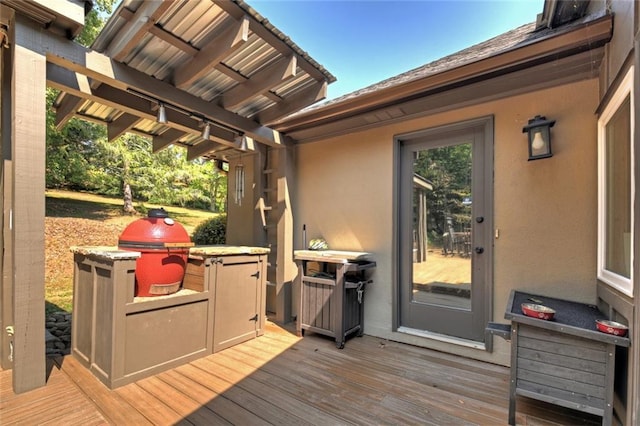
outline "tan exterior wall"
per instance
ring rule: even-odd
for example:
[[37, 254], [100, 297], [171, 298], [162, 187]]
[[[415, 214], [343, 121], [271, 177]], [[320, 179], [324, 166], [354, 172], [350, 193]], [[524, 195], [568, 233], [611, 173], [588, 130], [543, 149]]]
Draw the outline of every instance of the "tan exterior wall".
[[[302, 248], [301, 227], [306, 223], [307, 239], [323, 236], [332, 249], [373, 252], [377, 265], [373, 278], [374, 284], [368, 287], [365, 298], [365, 333], [507, 365], [509, 361], [509, 344], [495, 337], [493, 354], [463, 346], [392, 331], [394, 280], [393, 254], [394, 250], [394, 136], [493, 114], [495, 122], [495, 171], [494, 224], [500, 236], [495, 240], [494, 267], [494, 320], [503, 322], [504, 309], [511, 289], [520, 289], [592, 303], [596, 300], [596, 174], [596, 119], [594, 114], [598, 101], [598, 80], [590, 80], [484, 104], [298, 146], [297, 159], [298, 175], [294, 206], [295, 230], [295, 248]], [[552, 130], [554, 158], [528, 162], [526, 140], [521, 128], [537, 113], [558, 121]]]
[[[260, 237], [255, 234], [254, 222], [257, 216], [255, 209], [255, 198], [260, 195], [256, 193], [256, 177], [254, 172], [257, 168], [254, 163], [257, 154], [247, 154], [229, 159], [227, 214], [227, 226], [226, 243], [230, 245], [245, 245], [252, 246], [257, 244]], [[242, 164], [245, 172], [244, 197], [236, 201], [235, 197], [236, 179], [236, 166]]]
[[603, 71], [601, 75], [603, 82], [600, 89], [604, 95], [605, 93], [623, 68], [624, 64], [633, 48], [635, 32], [635, 26], [636, 2], [632, 1], [612, 1], [609, 6], [614, 17], [614, 32], [611, 40], [606, 47], [606, 54], [602, 63]]

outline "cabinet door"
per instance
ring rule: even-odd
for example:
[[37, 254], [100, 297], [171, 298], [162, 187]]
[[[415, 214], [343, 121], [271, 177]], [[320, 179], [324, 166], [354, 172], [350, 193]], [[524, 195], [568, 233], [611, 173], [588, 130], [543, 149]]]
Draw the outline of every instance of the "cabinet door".
[[260, 299], [261, 266], [257, 256], [231, 256], [221, 258], [223, 262], [216, 265], [214, 321], [213, 334], [213, 351], [215, 352], [245, 341], [257, 336], [257, 330], [260, 317], [258, 303]]

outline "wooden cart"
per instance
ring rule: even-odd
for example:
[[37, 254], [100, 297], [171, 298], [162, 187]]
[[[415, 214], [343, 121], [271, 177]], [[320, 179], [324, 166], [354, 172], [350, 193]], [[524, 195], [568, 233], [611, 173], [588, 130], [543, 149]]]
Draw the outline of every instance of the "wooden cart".
[[341, 350], [344, 346], [347, 336], [356, 333], [361, 336], [363, 332], [363, 298], [366, 284], [373, 282], [366, 276], [376, 266], [375, 262], [368, 260], [369, 253], [341, 251], [322, 251], [300, 250], [293, 253], [299, 269], [298, 280], [300, 291], [300, 301], [297, 322], [297, 331], [300, 336], [307, 330], [335, 338], [336, 346]]
[[[595, 306], [516, 291], [512, 291], [506, 310], [505, 318], [511, 320], [511, 371], [509, 417], [509, 424], [514, 425], [516, 396], [519, 395], [602, 416], [604, 425], [610, 425], [612, 421], [616, 346], [629, 347], [629, 338], [603, 333], [596, 329], [596, 319], [607, 319]], [[554, 309], [556, 313], [553, 319], [549, 321], [525, 316], [521, 310], [521, 303], [539, 303]]]

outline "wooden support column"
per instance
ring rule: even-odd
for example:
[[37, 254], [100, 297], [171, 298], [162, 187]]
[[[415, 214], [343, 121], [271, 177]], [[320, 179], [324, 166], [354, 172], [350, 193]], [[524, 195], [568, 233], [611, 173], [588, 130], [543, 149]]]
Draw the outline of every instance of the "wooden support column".
[[635, 151], [635, 159], [632, 165], [632, 171], [636, 183], [635, 188], [633, 214], [634, 231], [635, 235], [633, 243], [634, 256], [633, 260], [633, 274], [634, 279], [633, 286], [633, 317], [630, 337], [632, 344], [629, 350], [629, 364], [628, 368], [629, 386], [627, 417], [628, 424], [640, 424], [640, 305], [640, 239], [637, 235], [640, 231], [640, 195], [640, 185], [636, 184], [640, 181], [640, 160], [638, 156], [638, 151], [640, 147], [640, 131], [637, 123], [640, 123], [640, 30], [635, 34], [634, 53], [634, 103], [632, 110], [634, 114], [633, 118], [636, 124], [632, 138], [632, 145]]
[[294, 167], [293, 146], [274, 150], [278, 157], [274, 164], [277, 170], [277, 199], [279, 216], [277, 223], [277, 248], [276, 293], [276, 321], [283, 323], [291, 322], [292, 316], [292, 285], [298, 271], [293, 258], [293, 215], [290, 197], [291, 185], [294, 180]]
[[11, 151], [13, 167], [13, 197], [11, 217], [11, 232], [14, 251], [13, 262], [14, 293], [13, 298], [14, 324], [14, 348], [13, 387], [15, 392], [19, 393], [43, 386], [46, 382], [45, 336], [44, 245], [46, 120], [46, 59], [44, 53], [25, 48], [23, 43], [32, 46], [43, 46], [42, 33], [25, 25], [20, 16], [16, 16], [14, 57], [11, 93], [12, 98]]
[[[6, 370], [13, 368], [12, 343], [12, 338], [5, 328], [13, 326], [13, 266], [11, 240], [11, 232], [9, 224], [12, 196], [11, 145], [11, 91], [12, 49], [0, 47], [0, 127], [1, 157], [0, 168], [0, 198], [2, 206], [2, 224], [1, 247], [2, 259], [0, 263], [0, 277], [1, 281], [0, 296], [0, 366]], [[0, 5], [0, 21], [4, 18], [7, 23], [13, 21], [13, 15], [12, 10], [4, 9]]]

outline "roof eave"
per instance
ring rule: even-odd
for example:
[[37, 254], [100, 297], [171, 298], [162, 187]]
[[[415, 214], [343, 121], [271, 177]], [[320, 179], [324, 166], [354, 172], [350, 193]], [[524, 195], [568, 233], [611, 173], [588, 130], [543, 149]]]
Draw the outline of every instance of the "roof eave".
[[462, 85], [467, 81], [475, 81], [484, 75], [494, 75], [496, 71], [516, 67], [521, 68], [529, 63], [539, 64], [546, 61], [552, 61], [564, 55], [576, 53], [577, 51], [595, 49], [607, 43], [611, 39], [613, 28], [613, 15], [605, 15], [579, 26], [572, 27], [561, 33], [555, 33], [547, 37], [535, 39], [533, 42], [519, 45], [515, 48], [484, 59], [404, 83], [381, 89], [339, 102], [315, 108], [283, 120], [271, 126], [282, 132], [289, 132], [303, 128], [308, 128], [321, 123], [326, 123], [404, 101], [429, 91], [454, 84], [458, 86]]
[[93, 7], [93, 0], [67, 0], [54, 2], [43, 0], [0, 0], [1, 4], [13, 9], [18, 13], [24, 15], [53, 32], [69, 39], [74, 39], [82, 30], [85, 24], [85, 16], [90, 12]]

